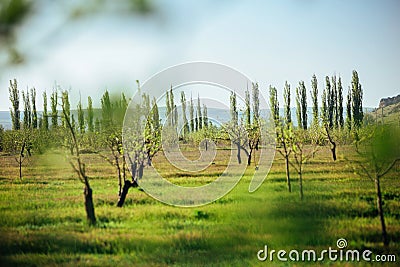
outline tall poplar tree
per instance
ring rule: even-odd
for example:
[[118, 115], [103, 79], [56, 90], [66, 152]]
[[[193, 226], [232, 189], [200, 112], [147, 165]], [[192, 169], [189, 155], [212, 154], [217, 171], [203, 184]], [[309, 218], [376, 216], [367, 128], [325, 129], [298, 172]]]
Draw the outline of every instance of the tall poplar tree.
[[35, 129], [39, 128], [38, 127], [38, 119], [36, 105], [36, 90], [35, 88], [31, 88], [31, 93], [32, 111], [32, 127]]
[[32, 112], [31, 111], [31, 106], [29, 94], [28, 88], [26, 92], [22, 91], [22, 95], [24, 104], [24, 121], [23, 119], [25, 129], [31, 128], [31, 122], [32, 124], [31, 116]]
[[353, 70], [352, 81], [352, 111], [352, 116], [354, 127], [357, 129], [361, 126], [363, 118], [362, 101], [363, 96], [362, 87], [360, 83], [359, 84], [359, 79], [358, 74], [356, 70]]
[[82, 106], [81, 100], [80, 99], [77, 106], [78, 118], [78, 127], [81, 134], [85, 132], [85, 128], [84, 113]]
[[182, 90], [181, 92], [181, 104], [182, 108], [183, 126], [183, 135], [186, 136], [189, 132], [189, 126], [186, 114], [186, 99], [185, 94]]
[[52, 91], [51, 99], [52, 121], [52, 128], [56, 128], [58, 125], [58, 113], [57, 109], [58, 99], [58, 95], [57, 90]]
[[194, 132], [195, 131], [194, 118], [194, 109], [192, 95], [189, 103], [189, 112], [190, 124], [190, 128], [191, 132]]
[[48, 130], [49, 128], [48, 116], [47, 105], [47, 94], [44, 90], [43, 95], [43, 108], [42, 123], [43, 129]]
[[312, 89], [311, 92], [313, 106], [312, 110], [313, 114], [313, 121], [312, 125], [316, 128], [319, 124], [319, 120], [318, 99], [318, 84], [317, 79], [315, 73], [312, 77], [311, 84]]
[[88, 101], [87, 114], [87, 123], [89, 133], [94, 131], [94, 113], [93, 108], [92, 99], [89, 95], [88, 97]]
[[331, 85], [330, 81], [329, 76], [326, 76], [326, 87], [327, 105], [327, 116], [329, 128], [333, 128], [334, 124], [334, 96]]
[[292, 121], [291, 116], [291, 109], [290, 105], [291, 99], [290, 86], [286, 80], [284, 90], [284, 108], [285, 120], [285, 124], [288, 126], [291, 122]]
[[197, 109], [198, 125], [198, 129], [201, 130], [203, 126], [203, 122], [201, 109], [201, 105], [199, 95], [198, 96], [197, 105]]
[[14, 81], [10, 80], [9, 94], [9, 98], [11, 102], [12, 106], [12, 108], [10, 108], [13, 130], [19, 130], [21, 126], [20, 123], [20, 111], [19, 107], [20, 103], [20, 97], [17, 82], [15, 78]]
[[348, 131], [351, 131], [352, 127], [352, 99], [351, 90], [349, 86], [348, 91], [347, 97], [346, 112], [346, 124]]
[[340, 128], [343, 128], [344, 126], [343, 109], [343, 89], [340, 75], [338, 79], [337, 91], [338, 93], [337, 97], [338, 119], [338, 123]]

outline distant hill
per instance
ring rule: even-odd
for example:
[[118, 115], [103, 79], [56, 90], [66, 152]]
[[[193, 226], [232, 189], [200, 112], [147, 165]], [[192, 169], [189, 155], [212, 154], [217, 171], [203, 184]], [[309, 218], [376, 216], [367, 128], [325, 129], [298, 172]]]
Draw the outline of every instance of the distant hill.
[[380, 100], [378, 108], [382, 108], [392, 105], [400, 103], [400, 94], [398, 95], [393, 97], [383, 98]]
[[392, 123], [398, 125], [400, 125], [400, 95], [394, 97], [382, 98], [379, 103], [379, 107], [374, 110], [370, 113], [373, 117], [375, 121], [386, 123]]

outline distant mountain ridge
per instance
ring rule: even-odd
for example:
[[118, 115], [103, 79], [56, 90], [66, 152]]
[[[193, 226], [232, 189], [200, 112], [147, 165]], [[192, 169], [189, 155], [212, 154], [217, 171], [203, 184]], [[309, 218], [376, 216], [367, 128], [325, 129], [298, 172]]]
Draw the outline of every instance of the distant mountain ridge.
[[386, 107], [390, 105], [396, 104], [400, 102], [400, 93], [399, 95], [392, 97], [383, 98], [380, 100], [378, 108], [382, 108]]

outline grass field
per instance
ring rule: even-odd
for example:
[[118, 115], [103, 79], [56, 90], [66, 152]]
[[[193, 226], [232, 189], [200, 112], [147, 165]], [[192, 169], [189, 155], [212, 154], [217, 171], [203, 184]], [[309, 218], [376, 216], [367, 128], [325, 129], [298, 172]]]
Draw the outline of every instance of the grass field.
[[[188, 266], [298, 266], [309, 265], [303, 262], [285, 263], [276, 260], [263, 262], [257, 261], [257, 252], [267, 245], [271, 249], [299, 250], [312, 249], [319, 251], [330, 247], [335, 248], [337, 239], [344, 238], [348, 241], [348, 249], [372, 250], [374, 254], [395, 254], [398, 265], [400, 258], [400, 196], [399, 165], [381, 181], [384, 194], [384, 207], [388, 231], [391, 241], [389, 248], [384, 248], [381, 241], [380, 226], [375, 203], [374, 185], [370, 180], [357, 176], [344, 156], [351, 157], [347, 147], [339, 147], [339, 160], [332, 162], [327, 148], [322, 148], [305, 167], [304, 184], [305, 199], [300, 202], [296, 174], [292, 172], [293, 192], [287, 193], [283, 160], [277, 155], [266, 181], [255, 193], [248, 193], [248, 187], [254, 166], [250, 166], [237, 187], [224, 197], [208, 205], [194, 208], [179, 208], [166, 205], [156, 201], [138, 189], [131, 189], [124, 207], [117, 209], [118, 183], [114, 168], [94, 153], [83, 156], [88, 165], [88, 173], [94, 193], [94, 199], [98, 224], [95, 228], [86, 224], [82, 193], [83, 187], [61, 152], [51, 152], [33, 157], [24, 169], [24, 179], [19, 181], [17, 164], [13, 158], [5, 155], [1, 156], [0, 183], [0, 266]], [[169, 178], [176, 184], [187, 184], [212, 182], [223, 167], [224, 162], [219, 162], [197, 177], [169, 173]], [[315, 265], [373, 266], [367, 263], [334, 262], [327, 259]], [[396, 263], [379, 263], [379, 266], [396, 266]], [[162, 158], [157, 162], [164, 173], [171, 169], [162, 169]]]

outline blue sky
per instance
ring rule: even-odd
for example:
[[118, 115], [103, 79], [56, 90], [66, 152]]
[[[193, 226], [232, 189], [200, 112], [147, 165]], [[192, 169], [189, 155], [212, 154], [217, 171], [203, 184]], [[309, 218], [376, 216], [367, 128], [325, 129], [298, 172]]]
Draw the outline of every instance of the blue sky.
[[[91, 95], [98, 107], [101, 94], [105, 91], [125, 91], [129, 96], [136, 88], [136, 80], [144, 81], [156, 73], [172, 65], [192, 61], [210, 61], [228, 65], [244, 73], [260, 84], [260, 91], [267, 97], [269, 84], [276, 87], [281, 96], [286, 79], [292, 86], [292, 96], [299, 81], [304, 80], [309, 91], [311, 77], [315, 73], [318, 79], [320, 93], [324, 87], [325, 75], [341, 75], [346, 94], [351, 80], [351, 73], [354, 68], [358, 71], [364, 91], [364, 106], [376, 107], [380, 98], [400, 94], [400, 1], [383, 1], [361, 0], [354, 1], [334, 0], [329, 1], [303, 0], [259, 1], [197, 1], [193, 0], [153, 1], [155, 12], [146, 16], [129, 13], [113, 7], [72, 19], [71, 12], [80, 1], [57, 1], [37, 0], [36, 4], [37, 10], [18, 30], [16, 35], [17, 47], [26, 58], [22, 65], [7, 65], [5, 49], [0, 47], [0, 110], [8, 110], [10, 104], [8, 98], [9, 79], [17, 78], [21, 90], [32, 87], [36, 87], [39, 97], [44, 89], [50, 93], [56, 81], [63, 89], [70, 89], [73, 107], [81, 96], [85, 105], [87, 96]], [[37, 103], [41, 109], [41, 96]]]

